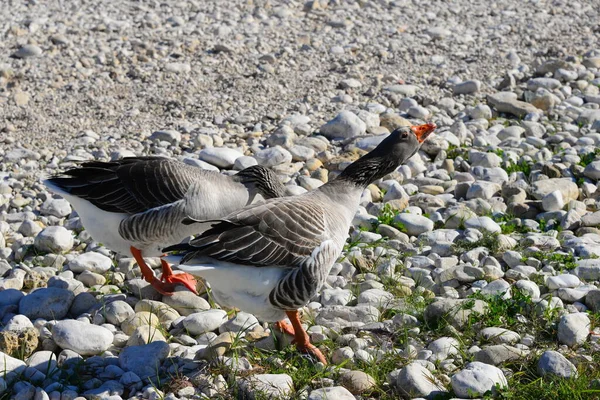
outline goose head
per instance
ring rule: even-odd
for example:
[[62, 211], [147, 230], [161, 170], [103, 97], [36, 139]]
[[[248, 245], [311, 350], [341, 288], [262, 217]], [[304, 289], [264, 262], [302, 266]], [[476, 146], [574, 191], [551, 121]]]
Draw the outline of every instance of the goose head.
[[423, 142], [432, 134], [436, 127], [435, 124], [430, 123], [416, 126], [404, 127], [400, 127], [396, 129], [388, 136], [373, 150], [350, 165], [340, 174], [339, 179], [350, 181], [359, 186], [365, 187], [374, 181], [392, 172], [409, 159], [417, 152]]
[[286, 195], [285, 187], [281, 182], [275, 172], [268, 168], [259, 165], [255, 165], [244, 169], [239, 172], [234, 176], [237, 181], [245, 185], [249, 190], [259, 194], [266, 199], [282, 197]]

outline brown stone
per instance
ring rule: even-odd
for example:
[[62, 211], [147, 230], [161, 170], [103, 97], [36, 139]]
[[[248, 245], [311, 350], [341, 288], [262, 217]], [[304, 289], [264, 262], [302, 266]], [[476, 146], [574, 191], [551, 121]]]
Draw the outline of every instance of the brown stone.
[[28, 357], [37, 349], [39, 342], [38, 333], [36, 329], [32, 328], [27, 328], [21, 331], [0, 331], [0, 350], [5, 353], [11, 356], [22, 360]]

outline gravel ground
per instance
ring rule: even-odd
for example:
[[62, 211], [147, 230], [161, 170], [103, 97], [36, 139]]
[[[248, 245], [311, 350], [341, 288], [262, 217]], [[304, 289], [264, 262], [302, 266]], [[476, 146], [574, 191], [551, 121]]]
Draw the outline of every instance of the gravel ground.
[[[3, 2], [0, 6], [0, 300], [0, 397], [20, 399], [156, 399], [245, 398], [351, 399], [440, 398], [584, 399], [600, 397], [600, 61], [599, 2], [504, 1], [502, 5], [488, 2], [330, 1], [305, 2], [202, 1], [154, 2]], [[197, 296], [183, 290], [164, 298], [142, 280], [134, 259], [114, 253], [92, 239], [67, 201], [51, 194], [40, 181], [81, 161], [151, 154], [173, 157], [199, 167], [230, 172], [256, 162], [273, 168], [292, 193], [318, 188], [399, 125], [436, 123], [436, 133], [409, 162], [365, 191], [343, 254], [334, 266], [322, 291], [303, 311], [309, 334], [332, 364], [327, 367], [299, 355], [283, 336], [248, 313], [220, 310], [207, 293]]]

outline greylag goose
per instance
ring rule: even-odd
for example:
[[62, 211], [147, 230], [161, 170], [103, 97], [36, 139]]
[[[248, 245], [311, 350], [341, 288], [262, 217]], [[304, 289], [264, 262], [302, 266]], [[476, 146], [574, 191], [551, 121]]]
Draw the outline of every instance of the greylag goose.
[[171, 295], [177, 284], [182, 284], [195, 293], [195, 279], [187, 273], [173, 274], [169, 264], [162, 260], [162, 276], [160, 280], [155, 277], [151, 268], [145, 263], [143, 256], [162, 256], [161, 248], [171, 244], [176, 244], [191, 235], [200, 233], [203, 227], [180, 224], [186, 216], [198, 219], [212, 219], [222, 217], [251, 203], [257, 194], [267, 199], [285, 195], [285, 188], [270, 169], [260, 166], [249, 167], [232, 176], [205, 170], [171, 159], [159, 157], [131, 157], [111, 162], [88, 162], [44, 181], [45, 185], [52, 191], [68, 200], [79, 214], [82, 224], [94, 239], [119, 254], [132, 254], [140, 267], [144, 278], [162, 294]]
[[[239, 309], [251, 313], [266, 322], [280, 321], [275, 324], [282, 330], [294, 336], [294, 342], [298, 350], [314, 355], [321, 362], [326, 363], [325, 357], [310, 341], [300, 322], [298, 310], [307, 304], [322, 286], [333, 264], [340, 255], [363, 191], [372, 182], [390, 173], [416, 153], [420, 145], [436, 128], [434, 124], [397, 128], [373, 150], [347, 167], [339, 176], [315, 190], [299, 195], [268, 200], [262, 204], [252, 205], [213, 222], [212, 227], [188, 243], [175, 245], [162, 250], [170, 255], [165, 258], [183, 271], [204, 278], [210, 284], [215, 301], [222, 306]], [[185, 220], [186, 225], [198, 222], [193, 217]], [[287, 316], [292, 324], [282, 321]]]

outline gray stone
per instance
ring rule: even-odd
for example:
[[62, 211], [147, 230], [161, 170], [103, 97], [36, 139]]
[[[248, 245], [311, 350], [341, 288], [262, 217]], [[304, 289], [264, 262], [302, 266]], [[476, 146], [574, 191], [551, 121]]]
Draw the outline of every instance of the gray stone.
[[394, 219], [394, 224], [402, 224], [406, 229], [406, 233], [411, 236], [417, 236], [423, 233], [432, 231], [434, 227], [434, 223], [429, 218], [419, 215], [407, 213], [399, 213]]
[[34, 245], [37, 249], [43, 252], [60, 253], [66, 252], [72, 248], [74, 243], [74, 239], [72, 233], [68, 230], [61, 226], [49, 226], [41, 231], [35, 238]]
[[240, 151], [233, 149], [225, 147], [215, 147], [211, 148], [206, 148], [201, 150], [199, 154], [200, 160], [204, 161], [221, 168], [231, 168], [234, 164], [237, 159], [243, 155]]
[[487, 364], [496, 365], [500, 365], [508, 361], [514, 361], [526, 356], [527, 353], [520, 349], [515, 347], [509, 346], [505, 344], [501, 344], [497, 345], [491, 345], [486, 347], [475, 354], [475, 360]]
[[19, 300], [19, 313], [24, 315], [33, 320], [39, 318], [50, 320], [55, 319], [59, 320], [66, 316], [75, 296], [71, 291], [63, 289], [50, 287], [52, 288], [41, 288], [31, 292]]
[[133, 372], [141, 379], [154, 378], [159, 371], [162, 363], [170, 355], [170, 348], [168, 344], [162, 341], [158, 341], [143, 345], [126, 347], [119, 355], [119, 365], [123, 370]]
[[188, 315], [183, 321], [183, 325], [192, 335], [197, 335], [216, 330], [224, 323], [227, 321], [227, 313], [222, 310], [213, 309]]
[[411, 398], [420, 397], [426, 397], [438, 395], [446, 392], [446, 390], [442, 384], [430, 371], [421, 364], [416, 362], [412, 362], [401, 369], [396, 378], [396, 388], [403, 394]]
[[558, 330], [558, 339], [560, 343], [565, 344], [571, 347], [585, 343], [589, 333], [591, 323], [589, 317], [584, 313], [575, 313], [573, 314], [564, 315], [559, 319]]
[[466, 199], [482, 199], [486, 200], [490, 199], [501, 191], [501, 187], [498, 183], [485, 181], [475, 181], [468, 189], [466, 195]]
[[242, 311], [238, 311], [236, 315], [232, 318], [220, 325], [219, 330], [220, 333], [227, 332], [247, 332], [251, 330], [258, 325], [258, 321], [254, 315]]
[[256, 374], [240, 381], [240, 387], [246, 394], [250, 400], [253, 400], [257, 398], [282, 399], [290, 398], [294, 387], [292, 378], [286, 374]]
[[333, 400], [331, 399], [340, 400], [355, 400], [355, 397], [345, 388], [341, 386], [334, 386], [332, 387], [326, 387], [318, 389], [312, 390], [309, 395], [307, 400]]
[[344, 110], [339, 113], [336, 117], [328, 122], [320, 128], [321, 134], [328, 138], [351, 138], [365, 134], [366, 130], [366, 124], [355, 114], [350, 111]]
[[496, 390], [496, 386], [503, 387], [509, 386], [502, 370], [494, 366], [475, 361], [466, 365], [465, 369], [453, 375], [451, 380], [452, 388], [456, 396], [463, 398], [475, 398], [483, 396], [487, 392], [492, 390], [493, 394]]
[[481, 82], [478, 80], [468, 80], [455, 85], [453, 89], [453, 93], [456, 95], [465, 94], [471, 94], [479, 92], [481, 87]]
[[320, 303], [324, 306], [339, 305], [343, 306], [347, 304], [352, 300], [353, 296], [351, 290], [347, 289], [335, 288], [330, 289], [324, 289], [321, 293]]
[[581, 283], [580, 279], [576, 276], [571, 274], [560, 274], [562, 275], [550, 276], [546, 281], [546, 285], [549, 289], [554, 290], [561, 288], [574, 288], [578, 287]]
[[476, 217], [470, 218], [464, 221], [465, 227], [479, 230], [480, 232], [497, 233], [501, 233], [501, 227], [494, 221], [489, 217], [484, 216], [480, 217]]
[[89, 271], [97, 273], [102, 274], [108, 271], [112, 266], [112, 260], [108, 257], [100, 253], [94, 252], [88, 252], [79, 255], [69, 262], [68, 266], [70, 270], [76, 273], [80, 273], [84, 271]]
[[548, 350], [543, 353], [538, 362], [537, 369], [539, 376], [552, 375], [564, 378], [573, 378], [577, 376], [577, 370], [574, 364], [567, 359], [560, 353], [556, 351]]
[[89, 324], [74, 320], [64, 320], [56, 323], [52, 328], [52, 333], [53, 339], [57, 345], [64, 349], [72, 350], [80, 355], [97, 355], [106, 351], [113, 341], [114, 337], [113, 333], [109, 330], [101, 326]]
[[210, 309], [210, 305], [206, 300], [201, 297], [196, 295], [185, 288], [177, 289], [172, 296], [164, 296], [161, 301], [170, 306], [182, 315], [187, 316], [194, 313], [205, 311]]
[[445, 322], [455, 327], [460, 328], [468, 321], [470, 315], [474, 313], [483, 314], [487, 311], [487, 303], [481, 300], [472, 301], [464, 299], [440, 299], [427, 306], [424, 313], [424, 317], [426, 322], [435, 326]]
[[561, 192], [564, 203], [567, 203], [572, 200], [577, 200], [579, 194], [579, 190], [576, 183], [569, 178], [553, 178], [549, 179], [539, 180], [533, 183], [531, 187], [531, 193], [535, 199], [542, 200], [547, 195], [557, 190]]
[[151, 136], [150, 135], [150, 140], [157, 140], [167, 142], [173, 145], [178, 144], [181, 140], [181, 133], [175, 130], [161, 130], [153, 132]]
[[258, 164], [267, 167], [271, 167], [276, 166], [281, 164], [290, 163], [292, 160], [292, 154], [287, 150], [280, 146], [276, 146], [261, 150], [255, 153], [255, 157], [258, 162]]
[[71, 212], [71, 207], [69, 202], [65, 199], [58, 199], [50, 198], [44, 202], [40, 208], [40, 213], [43, 215], [51, 215], [56, 217], [61, 218], [68, 216]]
[[103, 314], [107, 321], [112, 324], [118, 326], [124, 321], [132, 317], [135, 313], [134, 309], [126, 302], [121, 300], [117, 300], [109, 303], [104, 306]]
[[15, 52], [11, 55], [14, 57], [23, 59], [37, 57], [41, 55], [42, 55], [43, 51], [42, 50], [39, 46], [31, 44], [26, 44], [21, 47]]
[[506, 329], [498, 327], [489, 327], [484, 329], [480, 332], [480, 336], [487, 341], [496, 343], [501, 344], [513, 344], [517, 343], [521, 340], [521, 336], [517, 333], [513, 331]]
[[593, 161], [586, 166], [583, 172], [584, 176], [591, 179], [595, 180], [599, 180], [600, 178], [600, 161]]
[[487, 96], [487, 101], [489, 105], [493, 107], [499, 112], [511, 114], [521, 118], [530, 113], [541, 113], [543, 111], [530, 104], [522, 101], [517, 100], [517, 94], [510, 92], [498, 92]]

